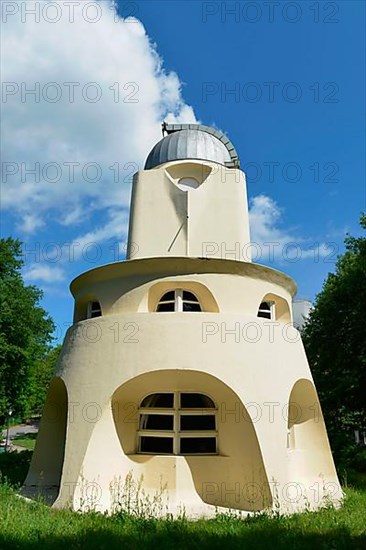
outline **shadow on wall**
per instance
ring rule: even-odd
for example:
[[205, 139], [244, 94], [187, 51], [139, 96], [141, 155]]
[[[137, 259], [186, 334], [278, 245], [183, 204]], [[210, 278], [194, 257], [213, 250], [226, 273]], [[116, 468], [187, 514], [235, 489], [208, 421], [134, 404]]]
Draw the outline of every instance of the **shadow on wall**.
[[[300, 379], [294, 385], [291, 392], [289, 402], [288, 427], [289, 437], [290, 470], [292, 477], [298, 479], [313, 479], [319, 477], [320, 475], [336, 479], [336, 473], [332, 458], [324, 421], [315, 387], [311, 381], [304, 379]], [[296, 457], [296, 464], [291, 462], [291, 456]]]
[[[139, 415], [136, 407], [133, 415], [131, 405], [139, 406], [146, 396], [153, 393], [168, 392], [198, 392], [209, 396], [216, 404], [216, 421], [218, 453], [210, 455], [188, 455], [184, 457], [189, 467], [196, 492], [204, 502], [215, 506], [233, 507], [247, 511], [260, 511], [272, 505], [272, 498], [260, 448], [253, 423], [244, 405], [236, 393], [219, 379], [206, 373], [190, 370], [185, 371], [161, 370], [141, 375], [120, 386], [112, 396], [112, 409], [115, 426], [122, 450], [131, 460], [144, 465], [144, 482], [151, 488], [156, 478], [154, 455], [144, 454], [137, 454], [137, 435], [139, 420]], [[168, 461], [177, 461], [176, 457], [172, 454], [164, 456]], [[130, 407], [131, 414], [126, 414]], [[173, 485], [179, 484], [174, 480]]]
[[65, 384], [61, 378], [55, 377], [51, 382], [48, 392], [35, 448], [32, 458], [28, 474], [21, 492], [26, 496], [35, 497], [41, 494], [46, 500], [48, 504], [52, 504], [57, 498], [60, 486], [64, 457], [66, 434], [68, 403], [67, 392]]

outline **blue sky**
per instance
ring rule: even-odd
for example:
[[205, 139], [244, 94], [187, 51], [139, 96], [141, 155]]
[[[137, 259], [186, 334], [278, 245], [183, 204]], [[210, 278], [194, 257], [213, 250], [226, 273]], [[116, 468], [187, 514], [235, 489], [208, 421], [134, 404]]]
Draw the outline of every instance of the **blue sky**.
[[[36, 22], [19, 1], [18, 12], [3, 15], [4, 80], [8, 85], [4, 102], [3, 171], [2, 236], [16, 236], [25, 243], [26, 261], [24, 272], [26, 280], [45, 289], [44, 306], [57, 321], [59, 338], [72, 318], [73, 302], [68, 290], [69, 281], [81, 271], [124, 257], [131, 173], [140, 168], [151, 147], [160, 138], [160, 120], [201, 122], [222, 129], [234, 143], [247, 176], [253, 240], [262, 244], [268, 240], [281, 243], [272, 260], [264, 252], [259, 260], [292, 275], [298, 283], [298, 297], [313, 299], [333, 265], [337, 251], [342, 253], [345, 231], [357, 234], [359, 213], [366, 208], [365, 171], [365, 101], [365, 4], [361, 2], [255, 2], [171, 2], [161, 1], [118, 2], [118, 14], [128, 20], [121, 21], [107, 2], [100, 2], [100, 19], [96, 21], [99, 11], [75, 12], [73, 20], [60, 0], [60, 12], [41, 12]], [[73, 102], [65, 82], [75, 82]], [[39, 162], [39, 175], [24, 171]], [[110, 167], [119, 163], [119, 176]], [[73, 178], [70, 174], [70, 163], [75, 163]], [[33, 87], [35, 95], [24, 93]]]

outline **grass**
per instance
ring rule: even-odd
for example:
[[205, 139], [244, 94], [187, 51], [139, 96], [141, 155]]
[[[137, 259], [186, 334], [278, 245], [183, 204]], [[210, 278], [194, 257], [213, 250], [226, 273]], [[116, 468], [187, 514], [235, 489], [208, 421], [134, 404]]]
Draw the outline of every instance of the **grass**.
[[37, 435], [37, 433], [26, 433], [28, 434], [23, 434], [12, 438], [12, 443], [18, 446], [23, 447], [28, 450], [32, 450], [33, 451], [35, 446]]
[[39, 502], [26, 502], [15, 494], [15, 485], [23, 481], [32, 452], [19, 452], [0, 456], [0, 470], [9, 480], [0, 482], [0, 548], [26, 550], [47, 549], [54, 550], [68, 547], [72, 549], [140, 549], [156, 547], [160, 550], [169, 549], [240, 549], [254, 547], [260, 549], [294, 549], [299, 550], [312, 548], [329, 550], [366, 548], [366, 477], [361, 475], [354, 481], [348, 481], [348, 486], [344, 488], [346, 495], [344, 506], [337, 510], [329, 507], [317, 512], [307, 512], [290, 516], [279, 516], [269, 517], [263, 514], [242, 520], [225, 514], [209, 520], [189, 521], [183, 518], [177, 520], [146, 518], [138, 518], [120, 513], [110, 517], [94, 512], [82, 514], [66, 510], [53, 510]]

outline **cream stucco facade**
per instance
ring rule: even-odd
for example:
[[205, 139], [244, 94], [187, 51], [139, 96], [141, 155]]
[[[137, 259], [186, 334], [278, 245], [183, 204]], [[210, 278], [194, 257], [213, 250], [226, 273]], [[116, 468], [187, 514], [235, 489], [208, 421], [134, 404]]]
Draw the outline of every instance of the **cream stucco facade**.
[[[53, 506], [114, 511], [138, 490], [140, 505], [156, 499], [155, 513], [186, 513], [190, 518], [214, 514], [216, 509], [235, 509], [248, 512], [274, 508], [287, 512], [320, 507], [326, 498], [338, 503], [342, 496], [327, 437], [321, 409], [299, 333], [293, 326], [291, 303], [297, 287], [289, 277], [277, 271], [251, 262], [249, 227], [245, 179], [230, 142], [208, 128], [173, 126], [147, 164], [148, 168], [134, 175], [127, 259], [85, 272], [73, 281], [70, 288], [75, 299], [74, 324], [67, 332], [55, 375], [51, 383], [33, 458], [22, 492], [28, 495], [44, 494]], [[202, 131], [211, 137], [205, 136], [203, 154], [199, 147]]]

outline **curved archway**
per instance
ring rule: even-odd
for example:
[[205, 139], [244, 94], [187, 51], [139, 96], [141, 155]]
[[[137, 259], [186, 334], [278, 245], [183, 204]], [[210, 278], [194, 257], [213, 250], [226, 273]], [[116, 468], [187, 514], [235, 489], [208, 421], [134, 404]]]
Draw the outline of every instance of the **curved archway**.
[[[290, 458], [290, 466], [292, 470], [300, 480], [313, 478], [321, 476], [328, 476], [332, 477], [336, 474], [328, 440], [326, 429], [317, 394], [314, 385], [310, 380], [300, 379], [294, 384], [289, 398], [288, 421], [288, 446]], [[291, 464], [291, 454], [294, 459]]]
[[[262, 510], [272, 505], [272, 497], [259, 444], [253, 423], [243, 402], [233, 390], [218, 378], [203, 372], [192, 370], [162, 370], [142, 374], [120, 386], [112, 395], [112, 410], [115, 429], [123, 452], [133, 461], [144, 466], [144, 480], [156, 478], [156, 469], [161, 467], [164, 472], [171, 471], [172, 487], [189, 487], [189, 482], [186, 476], [180, 477], [180, 464], [185, 463], [189, 468], [193, 484], [192, 490], [207, 504], [251, 511]], [[138, 454], [139, 406], [147, 395], [162, 392], [184, 392], [205, 394], [216, 404], [217, 434], [217, 454], [207, 455], [185, 455], [177, 456], [173, 454], [145, 455]]]
[[28, 496], [36, 496], [41, 493], [48, 503], [52, 504], [57, 498], [59, 491], [63, 467], [66, 438], [68, 403], [67, 390], [64, 381], [58, 377], [54, 377], [50, 384], [38, 434], [36, 444], [28, 474], [23, 487], [22, 492]]

